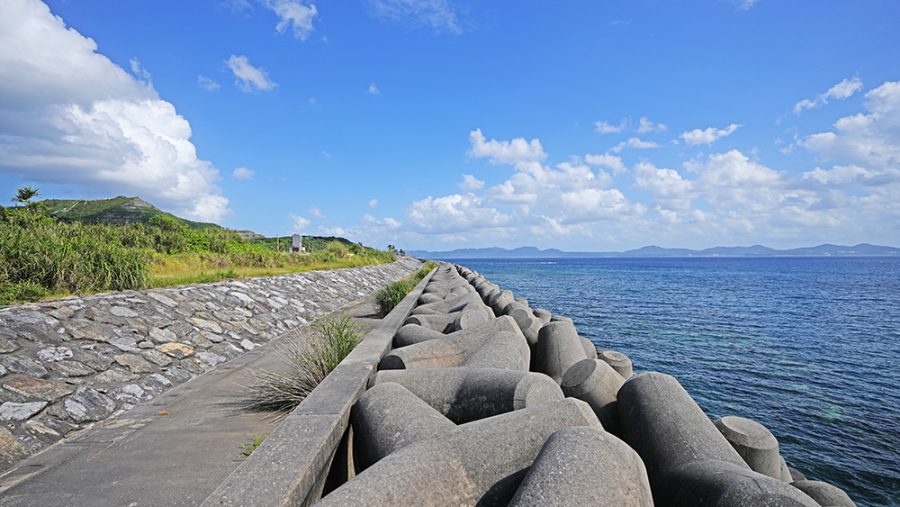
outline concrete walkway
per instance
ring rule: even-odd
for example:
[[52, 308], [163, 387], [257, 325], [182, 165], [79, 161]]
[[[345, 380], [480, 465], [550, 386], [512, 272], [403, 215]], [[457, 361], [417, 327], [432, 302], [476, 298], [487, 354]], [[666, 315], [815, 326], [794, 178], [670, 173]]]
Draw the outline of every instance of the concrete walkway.
[[[277, 420], [270, 414], [247, 412], [236, 407], [245, 386], [253, 385], [253, 370], [271, 370], [283, 367], [276, 346], [286, 335], [190, 381], [173, 388], [157, 398], [54, 445], [20, 463], [0, 478], [0, 506], [126, 506], [199, 505], [243, 460], [242, 445], [250, 442], [254, 436], [268, 434], [277, 426]], [[376, 309], [369, 299], [352, 303], [337, 312], [350, 313], [367, 331], [377, 325], [378, 321], [370, 318]]]

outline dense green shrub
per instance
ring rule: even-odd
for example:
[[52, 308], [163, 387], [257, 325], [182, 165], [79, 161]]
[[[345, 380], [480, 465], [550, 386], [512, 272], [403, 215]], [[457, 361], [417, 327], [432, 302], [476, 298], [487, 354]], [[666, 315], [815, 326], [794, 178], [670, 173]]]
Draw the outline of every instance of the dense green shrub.
[[[145, 224], [110, 225], [60, 221], [47, 215], [38, 202], [15, 208], [0, 207], [0, 296], [0, 303], [24, 300], [36, 300], [50, 293], [79, 293], [144, 288], [151, 282], [151, 275], [166, 277], [175, 273], [190, 283], [240, 277], [236, 269], [276, 269], [295, 270], [304, 268], [337, 267], [390, 262], [395, 258], [391, 254], [334, 238], [314, 238], [315, 250], [308, 254], [293, 253], [280, 248], [277, 237], [270, 242], [244, 240], [236, 231], [215, 227], [190, 227], [176, 218], [166, 215], [154, 216]], [[38, 286], [45, 290], [42, 294], [34, 289]], [[26, 284], [19, 287], [7, 287], [15, 284]]]
[[398, 304], [402, 301], [405, 296], [412, 290], [414, 286], [411, 282], [403, 280], [391, 283], [377, 292], [375, 297], [380, 316], [384, 318]]
[[0, 284], [36, 284], [52, 292], [59, 291], [76, 292], [138, 288], [145, 286], [149, 273], [149, 254], [143, 250], [130, 248], [123, 245], [117, 231], [110, 227], [58, 222], [44, 215], [31, 213], [24, 209], [4, 209], [0, 219]]

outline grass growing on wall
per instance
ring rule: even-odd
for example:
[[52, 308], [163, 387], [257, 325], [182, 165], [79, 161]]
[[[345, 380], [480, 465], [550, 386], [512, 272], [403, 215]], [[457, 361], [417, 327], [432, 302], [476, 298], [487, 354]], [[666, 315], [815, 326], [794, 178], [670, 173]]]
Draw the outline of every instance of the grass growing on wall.
[[256, 373], [257, 384], [248, 388], [248, 392], [243, 405], [245, 409], [257, 411], [289, 412], [306, 398], [358, 343], [362, 333], [360, 327], [347, 316], [343, 315], [337, 317], [331, 316], [325, 317], [315, 322], [304, 336], [287, 339], [278, 344], [280, 354], [288, 367], [283, 371], [260, 371]]
[[380, 290], [376, 293], [375, 300], [377, 306], [381, 317], [386, 316], [412, 290], [437, 264], [433, 261], [427, 261], [421, 268], [407, 278], [390, 284]]
[[169, 286], [218, 281], [223, 279], [284, 274], [320, 269], [329, 269], [385, 263], [396, 259], [393, 254], [346, 241], [313, 242], [307, 254], [275, 250], [265, 243], [242, 239], [237, 232], [217, 227], [193, 228], [176, 218], [166, 215], [155, 216], [146, 224], [113, 225], [62, 221], [47, 215], [37, 202], [24, 207], [0, 208], [0, 304], [36, 300], [50, 296]]

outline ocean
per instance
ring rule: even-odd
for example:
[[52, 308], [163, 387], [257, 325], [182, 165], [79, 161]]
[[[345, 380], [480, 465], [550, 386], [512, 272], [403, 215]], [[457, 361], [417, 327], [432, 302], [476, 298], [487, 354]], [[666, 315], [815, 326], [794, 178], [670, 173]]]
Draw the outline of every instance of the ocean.
[[456, 260], [532, 304], [572, 318], [580, 333], [600, 346], [621, 351], [633, 360], [635, 371], [658, 371], [674, 375], [712, 419], [731, 414], [752, 418], [768, 427], [778, 439], [784, 459], [812, 479], [827, 481], [845, 490], [858, 505], [900, 505], [900, 258], [794, 257], [763, 257], [755, 258], [646, 258], [522, 260]]

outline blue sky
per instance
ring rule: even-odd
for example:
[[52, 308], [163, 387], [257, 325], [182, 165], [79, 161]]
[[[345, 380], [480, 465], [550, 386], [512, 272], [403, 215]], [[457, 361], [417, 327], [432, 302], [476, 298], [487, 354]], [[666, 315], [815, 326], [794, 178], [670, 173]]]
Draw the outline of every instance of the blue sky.
[[228, 0], [191, 1], [5, 0], [0, 6], [0, 191], [10, 195], [22, 184], [38, 185], [45, 197], [86, 198], [138, 195], [178, 215], [272, 235], [290, 233], [337, 234], [378, 246], [393, 243], [410, 249], [531, 245], [583, 250], [613, 250], [653, 244], [672, 247], [763, 244], [784, 248], [826, 242], [900, 244], [900, 4], [893, 1], [841, 2], [756, 0], [507, 2], [432, 0]]

